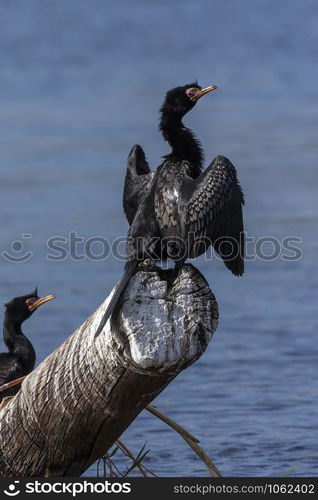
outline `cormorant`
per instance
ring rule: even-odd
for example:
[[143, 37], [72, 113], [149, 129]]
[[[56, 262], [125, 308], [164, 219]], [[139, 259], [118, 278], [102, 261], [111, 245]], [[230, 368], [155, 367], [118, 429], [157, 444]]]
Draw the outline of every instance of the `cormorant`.
[[134, 146], [129, 155], [124, 190], [123, 206], [130, 226], [127, 243], [127, 258], [124, 275], [116, 288], [97, 331], [96, 336], [101, 332], [138, 263], [146, 260], [164, 260], [168, 258], [174, 260], [177, 268], [181, 268], [187, 258], [194, 258], [204, 253], [211, 244], [216, 251], [222, 258], [227, 268], [235, 275], [240, 276], [244, 271], [244, 244], [242, 207], [244, 203], [243, 193], [238, 181], [235, 168], [229, 160], [223, 156], [217, 156], [202, 173], [203, 153], [200, 143], [190, 129], [184, 126], [182, 119], [186, 113], [192, 109], [200, 98], [218, 87], [212, 86], [201, 88], [197, 82], [178, 87], [167, 92], [165, 100], [160, 110], [161, 116], [159, 127], [165, 140], [169, 143], [172, 149], [171, 153], [165, 156], [163, 162], [153, 173], [149, 167], [143, 149], [138, 145]]
[[[0, 353], [0, 386], [28, 374], [33, 370], [36, 358], [35, 351], [31, 343], [21, 330], [22, 323], [32, 315], [35, 310], [45, 303], [55, 298], [52, 294], [42, 298], [37, 297], [37, 287], [31, 294], [14, 298], [9, 302], [5, 304], [6, 309], [4, 318], [3, 333], [4, 342], [8, 348], [9, 353]], [[18, 392], [20, 384], [0, 393], [0, 401], [5, 397], [12, 396]]]

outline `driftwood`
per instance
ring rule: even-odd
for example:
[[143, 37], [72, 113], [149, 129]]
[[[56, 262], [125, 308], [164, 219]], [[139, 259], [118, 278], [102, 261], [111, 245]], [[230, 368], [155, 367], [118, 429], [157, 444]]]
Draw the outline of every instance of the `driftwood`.
[[40, 476], [46, 473], [52, 476], [78, 476], [109, 449], [138, 414], [185, 368], [199, 358], [207, 346], [217, 325], [218, 311], [215, 299], [202, 275], [192, 265], [185, 265], [176, 278], [172, 270], [138, 271], [132, 278], [115, 312], [98, 338], [94, 336], [110, 297], [87, 319], [81, 327], [47, 358], [25, 379], [19, 392], [0, 412], [0, 476]]

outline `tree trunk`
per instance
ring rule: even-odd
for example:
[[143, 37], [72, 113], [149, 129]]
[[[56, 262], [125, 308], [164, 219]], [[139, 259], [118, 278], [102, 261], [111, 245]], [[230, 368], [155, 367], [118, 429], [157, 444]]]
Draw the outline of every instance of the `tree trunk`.
[[109, 449], [140, 412], [175, 378], [178, 373], [199, 358], [207, 346], [217, 325], [218, 317], [218, 308], [214, 297], [202, 275], [192, 265], [185, 265], [176, 278], [173, 270], [138, 271], [131, 279], [110, 321], [106, 324], [102, 333], [95, 340], [94, 335], [107, 305], [109, 298], [85, 321], [83, 325], [29, 375], [23, 383], [20, 392], [0, 411], [0, 476], [42, 476], [47, 469], [52, 476], [78, 476]]

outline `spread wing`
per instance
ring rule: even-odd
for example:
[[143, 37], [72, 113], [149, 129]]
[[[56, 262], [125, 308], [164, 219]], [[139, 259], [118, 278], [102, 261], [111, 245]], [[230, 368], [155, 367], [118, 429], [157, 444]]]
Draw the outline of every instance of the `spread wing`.
[[242, 275], [244, 271], [244, 233], [242, 207], [244, 203], [243, 193], [237, 178], [236, 169], [228, 159], [222, 156], [217, 156], [203, 173], [196, 179], [187, 178], [183, 187], [185, 195], [185, 219], [186, 233], [190, 235], [189, 246], [189, 257], [196, 257], [205, 252], [210, 242], [222, 258], [226, 266], [236, 275]]
[[129, 224], [131, 225], [133, 221], [141, 201], [149, 190], [154, 173], [150, 169], [143, 150], [140, 145], [135, 145], [132, 149], [128, 157], [128, 161], [124, 187], [123, 202], [124, 211], [126, 215]]

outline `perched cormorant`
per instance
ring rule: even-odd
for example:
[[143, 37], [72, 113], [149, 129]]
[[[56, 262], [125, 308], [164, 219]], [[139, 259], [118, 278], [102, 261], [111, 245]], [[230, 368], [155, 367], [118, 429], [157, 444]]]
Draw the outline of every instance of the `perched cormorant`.
[[172, 147], [171, 153], [165, 156], [163, 162], [154, 172], [150, 171], [143, 149], [139, 145], [135, 145], [129, 155], [124, 191], [124, 210], [130, 225], [127, 243], [127, 258], [124, 275], [116, 288], [97, 331], [96, 336], [101, 332], [138, 263], [147, 259], [158, 260], [173, 259], [177, 269], [181, 267], [187, 258], [194, 258], [204, 253], [211, 244], [216, 251], [222, 258], [227, 268], [235, 275], [240, 276], [244, 271], [244, 244], [242, 207], [244, 203], [243, 193], [239, 184], [235, 168], [229, 160], [223, 156], [217, 156], [202, 173], [203, 153], [200, 143], [190, 129], [184, 126], [182, 119], [187, 112], [191, 110], [199, 99], [218, 87], [212, 86], [202, 89], [197, 82], [175, 88], [167, 92], [165, 100], [161, 108], [160, 129], [164, 138]]
[[[5, 304], [6, 309], [4, 318], [3, 333], [4, 342], [8, 349], [9, 353], [0, 353], [0, 386], [30, 373], [33, 369], [36, 357], [34, 348], [31, 343], [21, 330], [22, 323], [32, 315], [35, 310], [45, 303], [55, 298], [53, 294], [39, 299], [37, 292], [37, 288], [31, 294], [15, 298]], [[15, 395], [20, 388], [20, 384], [0, 393], [0, 401], [5, 397]]]

